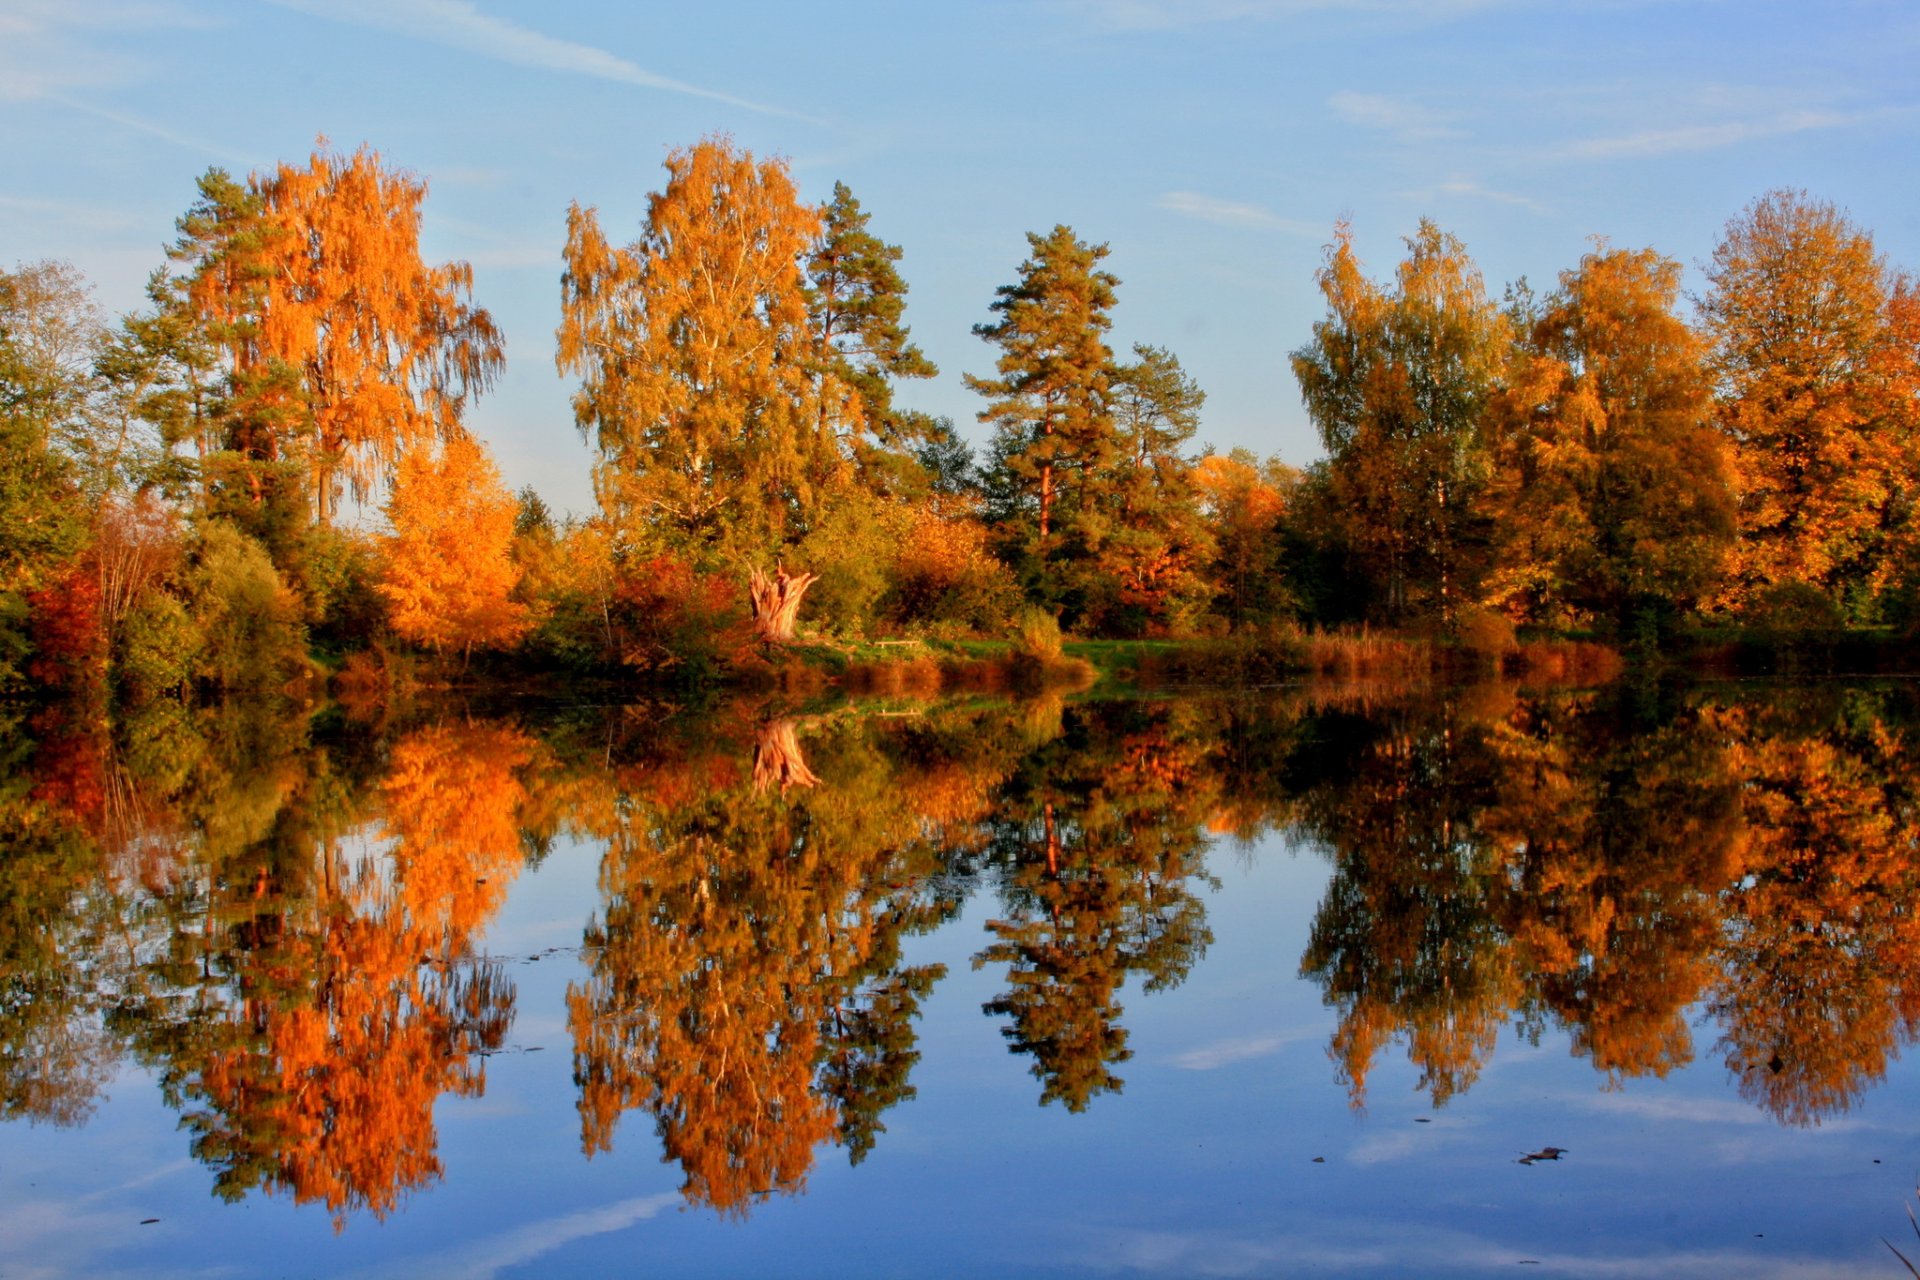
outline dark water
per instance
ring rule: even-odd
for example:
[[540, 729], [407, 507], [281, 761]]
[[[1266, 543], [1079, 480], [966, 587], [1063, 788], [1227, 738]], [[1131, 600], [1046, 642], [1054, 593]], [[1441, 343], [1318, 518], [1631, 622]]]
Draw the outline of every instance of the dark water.
[[0, 1262], [0, 1276], [501, 1275], [1906, 1275], [1884, 1240], [1920, 1260], [1905, 1208], [1920, 1177], [1920, 1093], [1902, 1054], [1920, 1027], [1920, 702], [1909, 685], [1575, 691], [1318, 689], [1181, 700], [814, 708], [480, 710], [443, 705], [360, 717], [247, 708], [154, 714], [117, 727], [45, 711], [0, 727]]

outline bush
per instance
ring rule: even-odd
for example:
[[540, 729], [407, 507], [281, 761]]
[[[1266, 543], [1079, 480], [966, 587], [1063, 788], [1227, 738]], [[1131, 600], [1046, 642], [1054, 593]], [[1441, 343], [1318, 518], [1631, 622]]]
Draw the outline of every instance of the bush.
[[192, 665], [195, 678], [224, 691], [264, 691], [283, 688], [305, 677], [309, 668], [301, 603], [283, 582], [263, 546], [224, 521], [204, 525], [186, 577], [186, 608], [199, 622], [201, 643]]

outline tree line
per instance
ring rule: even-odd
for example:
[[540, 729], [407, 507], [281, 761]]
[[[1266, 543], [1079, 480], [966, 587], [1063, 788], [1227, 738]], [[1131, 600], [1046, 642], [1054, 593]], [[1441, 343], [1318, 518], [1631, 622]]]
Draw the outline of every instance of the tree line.
[[[881, 239], [844, 183], [820, 206], [803, 200], [786, 165], [712, 138], [671, 153], [632, 242], [610, 241], [594, 209], [568, 209], [555, 363], [576, 380], [574, 422], [594, 451], [594, 512], [558, 520], [533, 490], [510, 495], [464, 414], [504, 367], [504, 342], [462, 263], [426, 264], [418, 246], [426, 184], [363, 147], [248, 176], [206, 173], [139, 311], [109, 324], [70, 265], [42, 261], [0, 274], [0, 682], [110, 686], [137, 699], [190, 690], [280, 687], [313, 674], [312, 658], [503, 650], [524, 664], [573, 671], [723, 672], [780, 639], [797, 611], [825, 637], [1001, 635], [1024, 613], [1091, 637], [1251, 634], [1360, 622], [1470, 638], [1530, 627], [1658, 645], [1690, 626], [1907, 626], [1915, 614], [1913, 479], [1920, 471], [1920, 294], [1843, 211], [1799, 191], [1766, 193], [1729, 221], [1689, 312], [1675, 260], [1599, 241], [1543, 295], [1518, 281], [1495, 299], [1460, 241], [1423, 220], [1389, 278], [1370, 277], [1341, 224], [1316, 277], [1327, 311], [1289, 361], [1326, 456], [1309, 467], [1195, 447], [1205, 394], [1164, 346], [1109, 346], [1118, 286], [1106, 249], [1063, 225], [1039, 234], [975, 331], [992, 353], [991, 371], [966, 375], [991, 438], [977, 457], [951, 423], [899, 404], [900, 385], [938, 372], [910, 336], [900, 248]], [[339, 519], [344, 500], [381, 504], [379, 532]]]

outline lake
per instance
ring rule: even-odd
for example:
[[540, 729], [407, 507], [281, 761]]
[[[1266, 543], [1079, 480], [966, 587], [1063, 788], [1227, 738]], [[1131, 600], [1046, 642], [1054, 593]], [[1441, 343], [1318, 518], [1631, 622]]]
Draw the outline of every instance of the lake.
[[1920, 1080], [1901, 1056], [1920, 1028], [1920, 704], [1914, 684], [1623, 684], [1610, 688], [1314, 686], [1167, 698], [603, 707], [497, 701], [325, 709], [163, 707], [110, 726], [97, 713], [13, 708], [0, 763], [0, 1276], [1263, 1276], [1267, 1275], [1902, 1276], [1920, 1244], [1906, 1214], [1920, 1176]]

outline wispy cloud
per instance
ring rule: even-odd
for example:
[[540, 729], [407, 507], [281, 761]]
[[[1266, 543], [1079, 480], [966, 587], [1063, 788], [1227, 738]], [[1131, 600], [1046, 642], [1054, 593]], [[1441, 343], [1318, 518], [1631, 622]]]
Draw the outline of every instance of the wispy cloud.
[[140, 225], [142, 220], [128, 210], [67, 201], [5, 195], [0, 195], [0, 210], [9, 210], [28, 215], [41, 215], [47, 220], [84, 226], [94, 230], [111, 231], [126, 230]]
[[1522, 194], [1489, 187], [1476, 180], [1462, 176], [1454, 176], [1432, 188], [1430, 192], [1419, 193], [1422, 199], [1432, 195], [1442, 195], [1485, 200], [1526, 209], [1531, 212], [1544, 214], [1548, 211], [1547, 206], [1533, 198]]
[[1567, 159], [1632, 159], [1721, 149], [1755, 141], [1814, 131], [1832, 130], [1920, 114], [1920, 107], [1896, 107], [1860, 111], [1796, 110], [1753, 119], [1652, 129], [1620, 135], [1585, 138], [1562, 143], [1552, 148], [1553, 155]]
[[1063, 0], [1072, 7], [1091, 12], [1101, 24], [1121, 29], [1148, 30], [1248, 20], [1276, 20], [1315, 12], [1375, 15], [1427, 21], [1445, 20], [1512, 5], [1518, 0]]
[[1172, 191], [1164, 194], [1157, 203], [1158, 207], [1181, 216], [1219, 225], [1249, 229], [1275, 230], [1290, 234], [1320, 236], [1326, 233], [1327, 227], [1280, 216], [1260, 205], [1223, 199], [1189, 191]]
[[139, 79], [146, 66], [135, 58], [99, 46], [98, 42], [76, 37], [76, 33], [95, 32], [117, 33], [165, 28], [190, 28], [208, 25], [203, 17], [172, 3], [138, 2], [76, 4], [69, 0], [0, 0], [0, 101], [26, 101], [73, 89], [99, 88]]
[[333, 20], [390, 31], [515, 65], [599, 79], [707, 99], [758, 113], [818, 123], [810, 116], [654, 73], [599, 47], [549, 36], [519, 24], [481, 12], [468, 0], [273, 0], [282, 7]]
[[1339, 118], [1351, 124], [1390, 133], [1403, 140], [1412, 141], [1459, 137], [1460, 131], [1444, 124], [1439, 114], [1408, 100], [1377, 94], [1344, 91], [1333, 94], [1327, 103]]
[[176, 130], [142, 117], [116, 111], [64, 94], [49, 94], [48, 99], [68, 108], [159, 139], [173, 145], [230, 162], [244, 168], [258, 162], [258, 158], [222, 144]]

